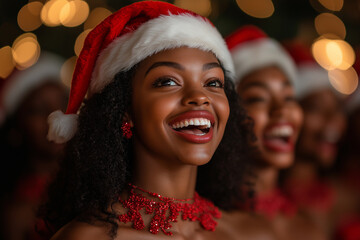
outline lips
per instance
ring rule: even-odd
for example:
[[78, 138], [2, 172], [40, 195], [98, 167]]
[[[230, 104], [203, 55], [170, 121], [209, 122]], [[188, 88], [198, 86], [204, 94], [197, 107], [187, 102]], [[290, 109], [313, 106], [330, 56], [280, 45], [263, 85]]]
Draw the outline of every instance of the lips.
[[290, 124], [284, 123], [282, 124], [278, 124], [272, 125], [265, 130], [263, 138], [263, 144], [265, 148], [271, 151], [278, 152], [286, 153], [287, 152], [292, 152], [294, 149], [294, 134], [295, 132], [293, 126]]
[[214, 116], [210, 112], [206, 111], [189, 111], [179, 115], [172, 120], [168, 123], [171, 128], [175, 134], [188, 141], [194, 143], [206, 143], [212, 140], [213, 132], [213, 126], [215, 122]]

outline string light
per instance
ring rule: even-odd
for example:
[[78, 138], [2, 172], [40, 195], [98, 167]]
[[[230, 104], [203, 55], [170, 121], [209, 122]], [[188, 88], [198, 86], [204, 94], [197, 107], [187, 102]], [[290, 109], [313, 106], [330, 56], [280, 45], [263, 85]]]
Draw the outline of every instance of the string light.
[[86, 20], [89, 15], [89, 6], [85, 1], [79, 0], [73, 0], [64, 5], [60, 12], [60, 21], [64, 26], [69, 27], [73, 27], [77, 26], [81, 24]]
[[18, 37], [14, 42], [12, 47], [13, 51], [12, 50], [13, 57], [16, 63], [16, 67], [21, 70], [25, 69], [31, 66], [36, 63], [40, 55], [40, 47], [39, 43], [38, 43], [35, 35], [30, 33], [25, 33]]
[[349, 69], [345, 70], [335, 69], [328, 72], [328, 74], [330, 82], [334, 88], [338, 91], [343, 94], [349, 95], [355, 91], [358, 85], [358, 76], [354, 68], [350, 67]]
[[0, 73], [0, 78], [7, 78], [12, 72], [15, 67], [15, 62], [12, 55], [12, 50], [10, 46], [6, 46], [0, 49], [0, 66], [1, 64]]
[[339, 11], [341, 10], [343, 6], [344, 0], [319, 0], [319, 1], [321, 4], [322, 5], [326, 8], [331, 11]]
[[60, 73], [61, 79], [64, 85], [71, 87], [71, 82], [73, 73], [76, 65], [77, 57], [78, 56], [74, 56], [65, 61], [61, 68], [61, 72]]
[[273, 15], [275, 9], [274, 8], [273, 2], [270, 0], [236, 0], [237, 3], [240, 9], [247, 14], [253, 17], [258, 18], [267, 18]]
[[79, 56], [84, 43], [84, 41], [88, 34], [92, 29], [87, 29], [78, 36], [75, 42], [74, 51], [77, 56]]
[[105, 8], [100, 7], [92, 10], [89, 16], [84, 24], [84, 30], [88, 29], [93, 28], [97, 25], [107, 17], [113, 13], [109, 10]]
[[42, 23], [40, 17], [40, 13], [43, 6], [44, 5], [40, 2], [36, 1], [29, 3], [22, 7], [18, 13], [17, 20], [19, 27], [24, 31], [32, 31], [36, 29], [42, 25]]
[[335, 34], [334, 38], [338, 38], [345, 39], [346, 33], [346, 29], [344, 24], [341, 19], [334, 15], [335, 14], [327, 13], [322, 13], [315, 18], [315, 26], [317, 33], [321, 36], [325, 36], [330, 37]]
[[200, 15], [207, 17], [209, 16], [212, 10], [211, 3], [211, 1], [209, 0], [195, 0], [197, 1], [191, 0], [175, 0], [174, 3], [174, 5], [178, 6], [178, 7], [190, 10]]

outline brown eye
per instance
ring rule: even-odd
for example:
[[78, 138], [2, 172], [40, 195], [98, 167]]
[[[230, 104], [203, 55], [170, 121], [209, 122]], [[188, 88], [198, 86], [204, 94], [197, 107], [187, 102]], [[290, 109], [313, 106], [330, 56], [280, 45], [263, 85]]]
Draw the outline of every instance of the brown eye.
[[265, 98], [259, 97], [250, 97], [248, 98], [247, 98], [243, 100], [244, 104], [253, 104], [258, 103], [265, 102]]
[[210, 81], [205, 85], [208, 87], [223, 88], [224, 86], [224, 84], [219, 79], [215, 79]]
[[160, 77], [162, 78], [158, 78], [153, 84], [154, 87], [159, 87], [174, 86], [178, 86], [178, 85], [175, 80], [169, 77]]

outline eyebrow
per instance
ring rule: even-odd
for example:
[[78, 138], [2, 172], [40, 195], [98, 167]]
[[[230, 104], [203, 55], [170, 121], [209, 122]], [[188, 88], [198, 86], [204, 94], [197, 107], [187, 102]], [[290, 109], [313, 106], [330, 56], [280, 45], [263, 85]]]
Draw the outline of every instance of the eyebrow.
[[165, 66], [174, 68], [180, 70], [184, 70], [184, 67], [181, 65], [177, 63], [173, 62], [157, 62], [155, 63], [149, 67], [150, 68], [146, 71], [145, 76], [153, 69], [161, 66]]
[[[153, 69], [158, 67], [165, 66], [174, 68], [180, 70], [185, 70], [185, 68], [180, 64], [173, 62], [157, 62], [155, 63], [149, 67], [150, 68], [146, 71], [145, 76]], [[213, 68], [221, 68], [220, 64], [216, 62], [212, 62], [210, 63], [204, 64], [202, 70], [205, 71], [209, 70]]]
[[[243, 90], [245, 90], [252, 87], [260, 87], [264, 89], [268, 89], [268, 86], [264, 83], [259, 81], [255, 81], [244, 85]], [[284, 82], [283, 86], [292, 86], [292, 85], [289, 80], [286, 80], [286, 82]]]

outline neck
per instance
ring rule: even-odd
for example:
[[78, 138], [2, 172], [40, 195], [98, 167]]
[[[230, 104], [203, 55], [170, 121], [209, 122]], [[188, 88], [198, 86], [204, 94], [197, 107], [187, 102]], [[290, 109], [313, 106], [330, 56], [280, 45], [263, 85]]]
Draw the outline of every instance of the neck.
[[317, 174], [316, 167], [313, 163], [304, 161], [300, 160], [302, 159], [298, 159], [295, 161], [295, 165], [291, 168], [290, 174], [289, 172], [290, 179], [296, 182], [300, 182], [305, 184], [314, 181], [316, 178], [317, 180]]
[[257, 178], [256, 182], [255, 183], [255, 190], [258, 195], [265, 195], [270, 192], [277, 188], [278, 173], [278, 169], [275, 168], [271, 166], [265, 166], [267, 167], [263, 167], [256, 170]]
[[176, 163], [177, 161], [172, 161], [168, 159], [163, 159], [156, 157], [142, 154], [139, 150], [135, 156], [133, 184], [142, 188], [148, 191], [160, 194], [161, 196], [179, 199], [185, 199], [192, 198], [194, 195], [196, 183], [197, 170], [197, 166], [187, 165], [180, 163]]

